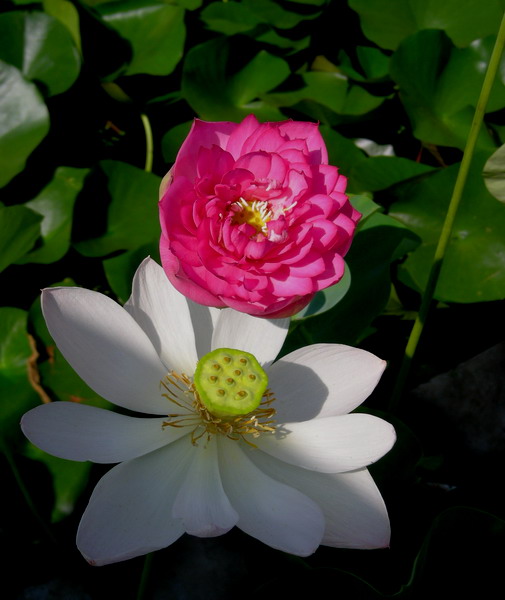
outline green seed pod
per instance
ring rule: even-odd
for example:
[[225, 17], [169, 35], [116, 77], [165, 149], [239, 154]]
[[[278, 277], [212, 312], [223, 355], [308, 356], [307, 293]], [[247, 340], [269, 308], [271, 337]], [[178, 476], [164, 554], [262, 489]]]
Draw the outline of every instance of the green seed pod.
[[198, 361], [194, 376], [194, 384], [201, 400], [210, 413], [218, 417], [226, 418], [247, 414], [256, 409], [259, 405], [268, 385], [268, 377], [254, 356], [247, 352], [239, 350], [226, 348], [219, 348], [207, 354]]

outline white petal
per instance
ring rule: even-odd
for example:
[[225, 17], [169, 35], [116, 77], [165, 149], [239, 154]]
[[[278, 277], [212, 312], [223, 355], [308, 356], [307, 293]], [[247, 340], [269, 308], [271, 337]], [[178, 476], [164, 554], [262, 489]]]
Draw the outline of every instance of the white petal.
[[359, 469], [376, 461], [391, 449], [396, 439], [395, 430], [391, 424], [379, 418], [366, 414], [353, 414], [325, 418], [299, 423], [289, 423], [277, 426], [273, 435], [262, 435], [254, 442], [260, 449], [288, 463], [318, 472], [337, 473]]
[[192, 322], [190, 312], [186, 298], [173, 287], [161, 266], [151, 259], [147, 257], [138, 268], [133, 281], [132, 295], [125, 305], [125, 309], [129, 312], [146, 333], [168, 370], [174, 370], [180, 373], [193, 374], [198, 359], [196, 349]]
[[190, 311], [195, 337], [198, 358], [201, 358], [212, 350], [212, 338], [215, 327], [219, 319], [221, 309], [213, 307], [209, 307], [198, 304], [188, 299], [188, 304]]
[[150, 452], [187, 434], [187, 430], [171, 427], [162, 428], [165, 419], [157, 417], [153, 418], [137, 418], [121, 415], [111, 411], [71, 402], [55, 402], [36, 407], [24, 415], [21, 422], [22, 430], [31, 442], [48, 453], [65, 459], [79, 461], [91, 461], [99, 463], [112, 463], [125, 461]]
[[192, 446], [189, 436], [183, 438], [156, 451], [116, 466], [112, 469], [100, 480], [95, 489], [80, 523], [77, 535], [77, 546], [86, 559], [93, 565], [103, 565], [125, 560], [168, 546], [180, 537], [184, 531], [182, 522], [172, 517], [172, 506], [191, 459]]
[[287, 335], [289, 324], [289, 319], [266, 319], [256, 317], [230, 309], [222, 309], [215, 329], [212, 341], [212, 349], [229, 347], [246, 351], [254, 355], [260, 364], [265, 368], [271, 364], [279, 352]]
[[245, 532], [274, 548], [300, 556], [307, 556], [313, 553], [321, 542], [324, 531], [324, 519], [321, 509], [309, 498], [304, 494], [271, 478], [256, 467], [245, 455], [237, 442], [222, 437], [218, 440], [221, 473], [225, 492], [239, 515], [237, 526]]
[[223, 489], [218, 465], [217, 446], [215, 436], [208, 441], [205, 437], [198, 440], [198, 445], [193, 448], [193, 459], [181, 488], [175, 501], [172, 513], [174, 517], [182, 520], [187, 533], [201, 537], [211, 537], [223, 534], [230, 530], [238, 521], [238, 515], [231, 505]]
[[326, 520], [326, 528], [322, 544], [335, 547], [368, 549], [388, 547], [390, 538], [390, 524], [385, 504], [377, 487], [367, 469], [339, 474], [318, 473], [283, 463], [260, 451], [251, 450], [248, 455], [258, 467], [273, 478], [293, 487], [315, 500], [322, 510]]
[[307, 421], [317, 416], [321, 417], [346, 414], [361, 404], [375, 388], [386, 365], [385, 361], [366, 351], [339, 344], [315, 344], [295, 351], [285, 356], [274, 364], [269, 371], [269, 386], [278, 400], [275, 405], [278, 420], [282, 422]]
[[97, 393], [117, 405], [140, 412], [166, 415], [166, 401], [161, 397], [160, 382], [167, 372], [149, 339], [132, 317], [118, 303], [103, 295], [86, 288], [46, 288], [42, 294], [42, 306], [48, 329], [61, 352], [80, 377]]

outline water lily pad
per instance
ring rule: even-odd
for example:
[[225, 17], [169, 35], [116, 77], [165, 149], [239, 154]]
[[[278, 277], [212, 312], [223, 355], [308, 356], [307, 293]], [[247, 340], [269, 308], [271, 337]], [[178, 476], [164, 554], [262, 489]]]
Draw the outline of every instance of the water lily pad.
[[[78, 242], [75, 245], [79, 252], [87, 256], [103, 256], [119, 250], [132, 250], [159, 239], [160, 231], [158, 212], [158, 191], [161, 178], [151, 173], [145, 172], [131, 165], [117, 161], [104, 161], [99, 164], [107, 177], [107, 190], [111, 200], [108, 210], [107, 223], [107, 231], [100, 237]], [[88, 189], [82, 194], [97, 194], [96, 190]], [[102, 195], [105, 190], [99, 190]]]
[[81, 42], [80, 29], [79, 14], [75, 6], [68, 0], [43, 0], [43, 6], [46, 13], [59, 20], [69, 31], [79, 52], [81, 52]]
[[497, 32], [503, 13], [503, 3], [499, 0], [487, 0], [484, 11], [481, 0], [446, 0], [442, 2], [435, 0], [349, 0], [350, 7], [360, 15], [361, 25], [366, 36], [371, 40], [383, 48], [395, 50], [403, 39], [411, 34], [424, 29], [443, 29], [458, 47], [467, 46], [474, 40]]
[[27, 331], [27, 312], [17, 308], [0, 307], [0, 435], [11, 436], [18, 433], [18, 423], [22, 414], [39, 403], [39, 398], [30, 383], [29, 378], [28, 362], [33, 353]]
[[24, 206], [0, 207], [0, 272], [4, 270], [6, 267], [22, 258], [33, 246], [41, 232], [41, 226], [42, 216]]
[[27, 202], [25, 206], [43, 217], [40, 227], [40, 231], [42, 238], [42, 245], [17, 261], [19, 264], [30, 263], [49, 263], [57, 261], [65, 255], [69, 247], [72, 225], [73, 208], [76, 197], [80, 191], [89, 169], [83, 169], [68, 167], [58, 167], [52, 180], [33, 200]]
[[194, 47], [188, 53], [185, 60], [182, 79], [182, 95], [202, 119], [213, 120], [239, 121], [252, 112], [263, 120], [280, 120], [284, 117], [279, 111], [262, 101], [262, 95], [278, 85], [286, 79], [290, 72], [288, 64], [283, 60], [263, 50], [259, 52], [238, 71], [230, 72], [230, 59], [234, 51], [231, 41], [226, 38], [218, 38]]
[[39, 144], [49, 131], [49, 114], [46, 106], [40, 94], [35, 85], [25, 80], [17, 68], [0, 60], [0, 187], [4, 186], [16, 175], [24, 169], [26, 160], [31, 153]]
[[[505, 297], [505, 206], [494, 199], [487, 190], [482, 180], [481, 173], [486, 157], [481, 154], [474, 159], [456, 218], [451, 239], [442, 268], [435, 295], [438, 300], [452, 302], [477, 302], [501, 299]], [[397, 186], [392, 192], [397, 200], [391, 207], [390, 214], [410, 228], [422, 238], [422, 244], [408, 258], [402, 266], [400, 273], [402, 280], [415, 289], [422, 291], [425, 287], [432, 261], [456, 178], [459, 166], [458, 164]]]
[[363, 189], [374, 191], [385, 189], [397, 183], [433, 170], [433, 167], [404, 158], [391, 156], [373, 156], [360, 162], [351, 169], [351, 176], [354, 182], [359, 182]]
[[103, 3], [96, 7], [106, 23], [114, 29], [131, 44], [133, 51], [133, 58], [126, 71], [127, 76], [140, 73], [155, 75], [167, 75], [172, 72], [182, 57], [186, 31], [184, 23], [184, 8], [160, 1], [130, 0], [122, 0], [118, 2]]
[[391, 284], [390, 266], [392, 262], [404, 256], [419, 244], [419, 238], [400, 222], [379, 212], [373, 212], [361, 222], [350, 249], [345, 258], [351, 274], [351, 285], [349, 290], [332, 309], [324, 313], [305, 320], [300, 327], [306, 332], [298, 345], [320, 342], [355, 344], [366, 334], [374, 318], [380, 314], [386, 305], [390, 296]]
[[[430, 30], [420, 32], [411, 36], [403, 42], [391, 59], [391, 75], [398, 84], [400, 97], [412, 122], [415, 136], [424, 142], [463, 149], [468, 135], [480, 89], [484, 76], [484, 67], [489, 56], [489, 40], [476, 44], [471, 48], [462, 50], [453, 47], [446, 35], [442, 31]], [[495, 110], [505, 105], [505, 87], [498, 80], [495, 84], [488, 109]], [[490, 149], [494, 147], [494, 142], [483, 127], [477, 144], [483, 149]]]
[[17, 67], [26, 79], [44, 84], [49, 95], [59, 94], [71, 87], [79, 75], [80, 67], [80, 59], [78, 50], [69, 31], [58, 20], [47, 14], [40, 12], [7, 12], [0, 15], [0, 37], [2, 41], [0, 48], [0, 59]]
[[351, 285], [351, 276], [347, 264], [343, 276], [340, 281], [328, 288], [319, 292], [317, 292], [312, 301], [301, 311], [292, 317], [295, 320], [311, 317], [324, 313], [334, 307], [345, 295], [348, 291]]

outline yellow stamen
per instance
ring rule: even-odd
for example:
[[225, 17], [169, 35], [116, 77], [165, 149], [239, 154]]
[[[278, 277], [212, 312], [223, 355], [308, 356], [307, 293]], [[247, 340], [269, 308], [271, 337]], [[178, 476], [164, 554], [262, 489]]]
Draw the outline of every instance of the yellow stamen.
[[267, 222], [269, 222], [273, 215], [272, 211], [270, 210], [267, 202], [256, 200], [252, 201], [247, 201], [243, 198], [241, 198], [232, 204], [233, 207], [237, 207], [239, 210], [235, 211], [233, 217], [232, 224], [241, 224], [246, 223], [254, 227], [257, 233], [268, 234]]
[[[263, 433], [272, 433], [276, 430], [273, 418], [276, 412], [270, 405], [276, 400], [273, 394], [268, 388], [264, 393], [262, 402], [256, 409], [247, 414], [230, 417], [218, 417], [212, 414], [201, 401], [197, 390], [190, 378], [186, 375], [172, 371], [160, 382], [165, 391], [162, 396], [185, 411], [181, 413], [167, 414], [168, 419], [161, 424], [163, 428], [170, 426], [175, 428], [188, 427], [192, 428], [190, 433], [192, 444], [196, 445], [199, 439], [206, 436], [208, 442], [213, 435], [220, 434], [236, 441], [242, 440], [252, 447], [257, 447], [246, 436], [258, 437]], [[183, 395], [175, 393], [174, 389], [181, 391]]]

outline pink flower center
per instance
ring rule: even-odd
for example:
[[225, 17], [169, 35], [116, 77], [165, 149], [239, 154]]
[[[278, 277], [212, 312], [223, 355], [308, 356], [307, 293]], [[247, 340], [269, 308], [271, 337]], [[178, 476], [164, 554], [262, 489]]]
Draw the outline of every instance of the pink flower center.
[[248, 201], [241, 197], [240, 199], [232, 204], [233, 215], [232, 224], [241, 224], [246, 223], [254, 227], [257, 233], [268, 235], [267, 223], [269, 222], [273, 215], [272, 211], [270, 210], [267, 202], [258, 200]]

